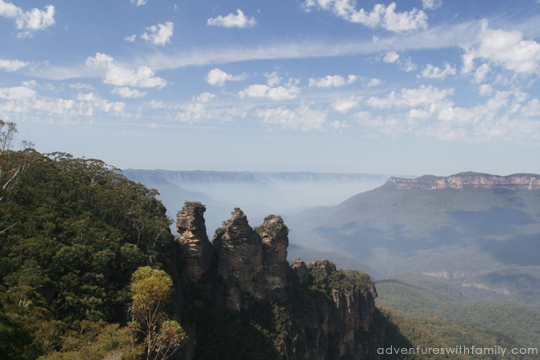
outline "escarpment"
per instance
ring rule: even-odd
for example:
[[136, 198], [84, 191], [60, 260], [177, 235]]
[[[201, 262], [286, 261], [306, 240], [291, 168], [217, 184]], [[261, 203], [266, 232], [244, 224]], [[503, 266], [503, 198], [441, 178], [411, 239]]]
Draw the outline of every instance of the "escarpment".
[[182, 290], [186, 302], [182, 306], [184, 326], [192, 330], [193, 339], [182, 352], [181, 359], [243, 358], [272, 359], [379, 359], [376, 349], [384, 345], [386, 333], [385, 319], [375, 307], [376, 292], [373, 281], [363, 272], [337, 270], [334, 264], [326, 260], [313, 262], [307, 266], [300, 258], [291, 265], [287, 262], [288, 229], [281, 217], [272, 215], [266, 217], [262, 225], [254, 229], [249, 224], [246, 216], [239, 208], [235, 208], [230, 219], [223, 222], [223, 226], [217, 229], [211, 243], [204, 233], [204, 205], [187, 203], [176, 219], [179, 232], [178, 243], [185, 263]]
[[473, 172], [465, 172], [445, 177], [440, 177], [427, 175], [414, 179], [396, 178], [392, 177], [385, 182], [399, 189], [420, 189], [424, 190], [449, 189], [454, 189], [483, 188], [495, 190], [540, 190], [540, 176], [535, 174], [515, 174], [507, 176], [501, 176], [485, 174]]

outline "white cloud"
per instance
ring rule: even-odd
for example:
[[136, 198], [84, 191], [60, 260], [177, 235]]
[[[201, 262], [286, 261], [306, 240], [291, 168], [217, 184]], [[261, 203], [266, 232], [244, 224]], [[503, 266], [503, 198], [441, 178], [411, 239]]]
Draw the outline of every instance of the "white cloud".
[[195, 97], [192, 98], [193, 101], [202, 103], [206, 103], [210, 101], [214, 98], [217, 97], [215, 96], [217, 95], [206, 92], [202, 93], [199, 96]]
[[300, 82], [301, 79], [300, 78], [296, 78], [290, 77], [286, 83], [283, 85], [286, 87], [293, 87], [297, 86]]
[[110, 102], [98, 96], [97, 93], [89, 93], [85, 94], [79, 93], [76, 99], [82, 102], [80, 109], [81, 110], [85, 109], [85, 112], [81, 111], [82, 114], [90, 116], [93, 115], [94, 108], [106, 112], [112, 111], [118, 113], [122, 112], [126, 104], [122, 102]]
[[256, 110], [256, 116], [262, 118], [263, 123], [269, 125], [276, 125], [283, 129], [295, 129], [307, 131], [312, 130], [324, 130], [326, 123], [327, 112], [312, 109], [307, 105], [303, 103], [293, 111], [284, 107], [260, 109]]
[[449, 75], [455, 75], [456, 73], [456, 68], [451, 66], [449, 63], [444, 63], [444, 69], [442, 70], [439, 68], [430, 64], [428, 64], [421, 74], [424, 78], [438, 79], [443, 80]]
[[136, 38], [137, 35], [135, 33], [134, 35], [128, 36], [123, 39], [130, 42], [134, 42]]
[[13, 18], [22, 15], [23, 12], [21, 8], [16, 6], [11, 3], [7, 3], [3, 1], [5, 0], [0, 0], [0, 16], [8, 17], [9, 18]]
[[9, 72], [14, 71], [15, 71], [21, 68], [29, 65], [29, 63], [20, 61], [18, 60], [6, 60], [0, 59], [0, 68], [5, 70]]
[[228, 28], [235, 27], [242, 28], [253, 27], [256, 23], [255, 18], [251, 17], [246, 17], [243, 12], [239, 9], [237, 9], [237, 16], [232, 13], [224, 17], [220, 15], [215, 18], [209, 18], [207, 21], [207, 25], [228, 27]]
[[314, 78], [309, 78], [309, 87], [329, 88], [332, 87], [340, 87], [345, 85], [354, 83], [357, 79], [357, 76], [353, 75], [349, 75], [347, 81], [341, 76], [337, 75], [331, 76], [329, 75], [325, 77], [316, 79]]
[[167, 22], [164, 24], [160, 24], [151, 26], [146, 28], [150, 33], [145, 32], [141, 37], [143, 39], [149, 41], [153, 44], [163, 46], [169, 42], [170, 42], [170, 38], [173, 34], [173, 22]]
[[208, 106], [208, 104], [216, 95], [205, 92], [196, 97], [194, 96], [191, 103], [179, 105], [175, 108], [182, 110], [176, 114], [176, 120], [187, 122], [199, 122], [209, 120], [231, 121], [237, 118], [245, 118], [252, 106], [231, 106], [217, 107]]
[[93, 90], [93, 88], [91, 85], [82, 83], [76, 83], [74, 84], [70, 84], [69, 87], [74, 89], [81, 90]]
[[422, 85], [417, 89], [411, 89], [403, 88], [400, 93], [396, 94], [394, 90], [385, 98], [380, 98], [372, 97], [367, 100], [367, 102], [371, 107], [382, 109], [382, 108], [399, 107], [415, 107], [421, 105], [427, 106], [441, 101], [453, 94], [453, 89], [446, 89], [440, 90], [435, 87]]
[[154, 71], [146, 66], [139, 67], [136, 71], [124, 68], [114, 63], [114, 59], [110, 56], [105, 54], [97, 53], [95, 57], [88, 57], [86, 61], [86, 65], [91, 68], [102, 69], [106, 71], [103, 83], [119, 86], [146, 87], [154, 87], [163, 88], [167, 83], [167, 81], [161, 78], [155, 76]]
[[372, 87], [380, 85], [382, 82], [381, 80], [376, 78], [371, 78], [367, 86], [370, 87]]
[[30, 88], [23, 86], [19, 86], [21, 87], [0, 88], [0, 98], [10, 100], [18, 100], [32, 98], [36, 97], [36, 91]]
[[424, 10], [425, 9], [435, 9], [441, 6], [442, 6], [443, 1], [441, 0], [422, 0]]
[[488, 84], [483, 84], [485, 85], [481, 85], [479, 89], [479, 95], [484, 96], [489, 96], [493, 92], [493, 88]]
[[387, 52], [383, 58], [383, 61], [387, 63], [392, 63], [396, 62], [399, 59], [400, 55], [395, 52]]
[[28, 81], [22, 81], [22, 85], [26, 87], [32, 88], [36, 86], [37, 84], [38, 83], [34, 80], [30, 80]]
[[411, 59], [411, 57], [408, 57], [402, 64], [401, 62], [399, 68], [404, 71], [407, 72], [413, 71], [417, 69], [417, 64], [413, 63]]
[[281, 86], [272, 88], [266, 85], [256, 84], [255, 85], [251, 85], [239, 93], [240, 98], [249, 97], [253, 97], [257, 98], [264, 97], [268, 98], [272, 100], [287, 100], [294, 99], [300, 93], [300, 89], [296, 87], [285, 88]]
[[147, 92], [142, 92], [135, 89], [133, 89], [126, 87], [115, 87], [111, 92], [111, 93], [120, 95], [121, 97], [126, 98], [137, 98], [146, 96]]
[[359, 106], [359, 101], [362, 97], [355, 97], [354, 95], [348, 96], [350, 97], [338, 99], [331, 104], [332, 108], [337, 111], [342, 113], [346, 113], [352, 109], [358, 106]]
[[224, 86], [225, 82], [228, 81], [239, 81], [244, 79], [244, 75], [234, 76], [223, 71], [217, 68], [210, 70], [206, 77], [206, 81], [210, 84], [213, 85]]
[[145, 5], [147, 2], [147, 0], [131, 0], [131, 3], [137, 6]]
[[479, 67], [476, 69], [475, 74], [475, 81], [478, 83], [482, 82], [485, 78], [487, 74], [490, 70], [490, 66], [489, 65], [484, 63]]
[[371, 28], [381, 27], [389, 31], [400, 32], [415, 30], [422, 28], [424, 29], [428, 27], [427, 22], [428, 16], [422, 11], [415, 8], [410, 11], [395, 13], [396, 4], [392, 3], [387, 6], [380, 4], [376, 4], [371, 12], [367, 12], [363, 9], [358, 11], [355, 9], [356, 5], [356, 0], [306, 0], [303, 5], [306, 11], [310, 11], [312, 7], [316, 7], [325, 10], [331, 11], [337, 16], [354, 23], [360, 23]]
[[0, 0], [0, 16], [12, 18], [16, 18], [15, 22], [16, 28], [23, 31], [16, 35], [19, 37], [31, 37], [33, 31], [42, 30], [54, 24], [55, 24], [54, 13], [55, 15], [55, 10], [54, 6], [50, 5], [45, 6], [45, 10], [41, 10], [34, 8], [25, 12], [21, 8], [10, 3], [3, 2], [5, 0]]
[[278, 76], [278, 72], [276, 70], [275, 72], [269, 73], [264, 73], [264, 76], [267, 77], [267, 84], [271, 87], [275, 86], [280, 84], [283, 78]]
[[526, 75], [539, 72], [540, 56], [540, 44], [533, 40], [523, 40], [523, 33], [519, 31], [513, 31], [495, 30], [488, 28], [488, 20], [483, 20], [480, 33], [478, 37], [480, 44], [476, 47], [471, 47], [465, 48], [465, 53], [462, 57], [464, 64], [462, 71], [464, 73], [469, 73], [475, 68], [474, 59], [484, 59], [494, 65], [502, 66], [509, 70]]

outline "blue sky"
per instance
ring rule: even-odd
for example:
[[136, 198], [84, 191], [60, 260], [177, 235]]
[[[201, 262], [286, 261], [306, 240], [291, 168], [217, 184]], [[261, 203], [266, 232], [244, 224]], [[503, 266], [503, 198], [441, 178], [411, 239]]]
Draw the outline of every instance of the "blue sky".
[[339, 0], [214, 1], [121, 0], [63, 1], [0, 1], [0, 119], [17, 122], [19, 138], [33, 141], [40, 152], [63, 151], [78, 156], [99, 158], [119, 168], [190, 170], [351, 172], [448, 175], [469, 170], [503, 175], [519, 172], [540, 173], [540, 84], [540, 3], [536, 0], [499, 1], [421, 0], [395, 2]]

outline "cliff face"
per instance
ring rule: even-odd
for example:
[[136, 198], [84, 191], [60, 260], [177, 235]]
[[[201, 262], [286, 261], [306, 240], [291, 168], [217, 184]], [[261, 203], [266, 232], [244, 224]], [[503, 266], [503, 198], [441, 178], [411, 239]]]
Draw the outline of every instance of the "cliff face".
[[[203, 212], [187, 205], [178, 217], [179, 238], [178, 242], [186, 262], [186, 273], [182, 290], [186, 299], [183, 311], [195, 314], [194, 318], [185, 320], [183, 325], [191, 330], [193, 339], [182, 352], [182, 359], [200, 359], [213, 358], [208, 353], [225, 350], [214, 344], [215, 336], [204, 331], [216, 331], [220, 337], [236, 331], [236, 326], [247, 327], [255, 323], [260, 324], [250, 331], [260, 331], [263, 338], [271, 339], [270, 350], [263, 350], [264, 344], [255, 345], [256, 352], [260, 348], [259, 358], [291, 360], [302, 359], [378, 359], [376, 349], [383, 346], [386, 332], [384, 321], [375, 306], [376, 290], [368, 275], [360, 272], [347, 273], [336, 270], [335, 265], [327, 261], [313, 262], [307, 266], [300, 258], [291, 266], [287, 263], [288, 230], [281, 217], [270, 215], [256, 230], [250, 227], [245, 214], [238, 208], [234, 209], [231, 219], [224, 222], [223, 226], [217, 230], [211, 244], [202, 233], [204, 226]], [[253, 345], [253, 338], [245, 343], [239, 342], [243, 351]], [[207, 324], [197, 323], [211, 312], [215, 315], [206, 319]], [[233, 337], [225, 343], [226, 348], [239, 339]], [[261, 321], [257, 320], [260, 314], [266, 314]]]
[[517, 174], [506, 176], [500, 176], [470, 172], [464, 172], [446, 177], [424, 176], [415, 179], [393, 178], [387, 179], [386, 184], [390, 184], [399, 189], [420, 189], [425, 190], [448, 189], [446, 188], [454, 189], [483, 188], [497, 190], [540, 190], [540, 176], [533, 174]]
[[187, 271], [189, 279], [196, 282], [199, 280], [203, 273], [209, 270], [213, 252], [213, 248], [208, 239], [206, 229], [204, 217], [205, 207], [198, 203], [187, 203], [177, 217], [177, 230], [180, 235], [177, 240], [187, 263]]

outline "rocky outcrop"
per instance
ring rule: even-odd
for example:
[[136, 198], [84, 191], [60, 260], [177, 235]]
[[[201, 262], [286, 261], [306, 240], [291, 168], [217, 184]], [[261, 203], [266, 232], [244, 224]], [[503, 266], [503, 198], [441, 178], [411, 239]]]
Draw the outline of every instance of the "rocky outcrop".
[[[374, 333], [374, 314], [376, 313], [375, 300], [377, 293], [374, 284], [369, 282], [361, 288], [354, 288], [346, 290], [340, 289], [331, 289], [331, 297], [336, 313], [329, 312], [323, 322], [326, 326], [326, 330], [333, 338], [338, 339], [337, 345], [339, 349], [340, 356], [348, 355], [355, 359], [363, 359], [374, 355], [374, 350], [381, 338], [372, 339], [367, 335], [370, 331]], [[314, 261], [309, 264], [308, 269], [312, 269], [317, 268], [323, 271], [326, 275], [330, 276], [337, 271], [335, 265], [327, 260], [321, 261]]]
[[264, 257], [263, 267], [266, 283], [266, 295], [268, 299], [277, 299], [282, 300], [286, 297], [284, 291], [288, 284], [287, 277], [287, 272], [290, 267], [287, 261], [287, 249], [289, 244], [288, 237], [288, 229], [283, 220], [280, 216], [270, 215], [264, 219], [264, 223], [256, 229], [262, 241]]
[[266, 288], [266, 279], [263, 269], [264, 254], [262, 241], [259, 235], [249, 226], [247, 218], [240, 208], [235, 208], [233, 212], [230, 220], [224, 222], [223, 227], [217, 230], [212, 242], [218, 254], [218, 274], [225, 282], [227, 294], [227, 308], [234, 310], [240, 310], [242, 307], [244, 293], [257, 299], [261, 299], [265, 298]]
[[385, 182], [399, 189], [420, 189], [425, 190], [448, 189], [456, 189], [483, 188], [495, 190], [540, 190], [540, 176], [533, 174], [515, 174], [507, 176], [501, 176], [470, 172], [465, 172], [445, 177], [439, 177], [427, 175], [414, 179], [396, 178], [392, 177]]
[[[255, 229], [250, 226], [246, 216], [240, 208], [235, 208], [230, 219], [224, 222], [222, 227], [217, 229], [211, 244], [201, 232], [204, 228], [203, 208], [187, 204], [178, 216], [178, 228], [181, 235], [178, 240], [187, 263], [187, 271], [192, 282], [184, 283], [187, 307], [199, 314], [191, 323], [183, 324], [190, 330], [195, 341], [186, 346], [179, 359], [190, 359], [206, 349], [208, 329], [218, 329], [218, 336], [228, 329], [223, 322], [212, 323], [211, 319], [206, 318], [205, 326], [196, 331], [198, 321], [209, 313], [217, 311], [226, 313], [227, 319], [238, 326], [256, 326], [250, 331], [261, 331], [267, 340], [274, 339], [270, 350], [266, 347], [265, 359], [290, 360], [310, 359], [315, 360], [332, 359], [379, 359], [376, 349], [384, 345], [386, 326], [384, 320], [375, 306], [376, 290], [368, 275], [358, 271], [345, 272], [336, 270], [335, 265], [327, 260], [311, 262], [308, 267], [300, 258], [291, 265], [287, 263], [288, 229], [281, 217], [272, 215], [266, 217], [263, 224]], [[197, 283], [205, 272], [209, 272], [209, 276]], [[260, 322], [254, 323], [262, 314], [266, 314]], [[270, 336], [276, 326], [280, 332]], [[252, 309], [256, 313], [247, 316]], [[273, 353], [269, 358], [268, 351]]]
[[177, 239], [187, 264], [186, 265], [189, 279], [195, 282], [199, 281], [204, 272], [208, 271], [210, 267], [212, 258], [213, 248], [207, 236], [204, 215], [206, 210], [205, 206], [197, 202], [187, 202], [177, 217], [177, 230], [180, 235]]
[[307, 267], [305, 263], [302, 259], [298, 259], [293, 263], [292, 262], [291, 267], [294, 272], [295, 273], [300, 284], [304, 284], [308, 282], [309, 278], [309, 272]]

